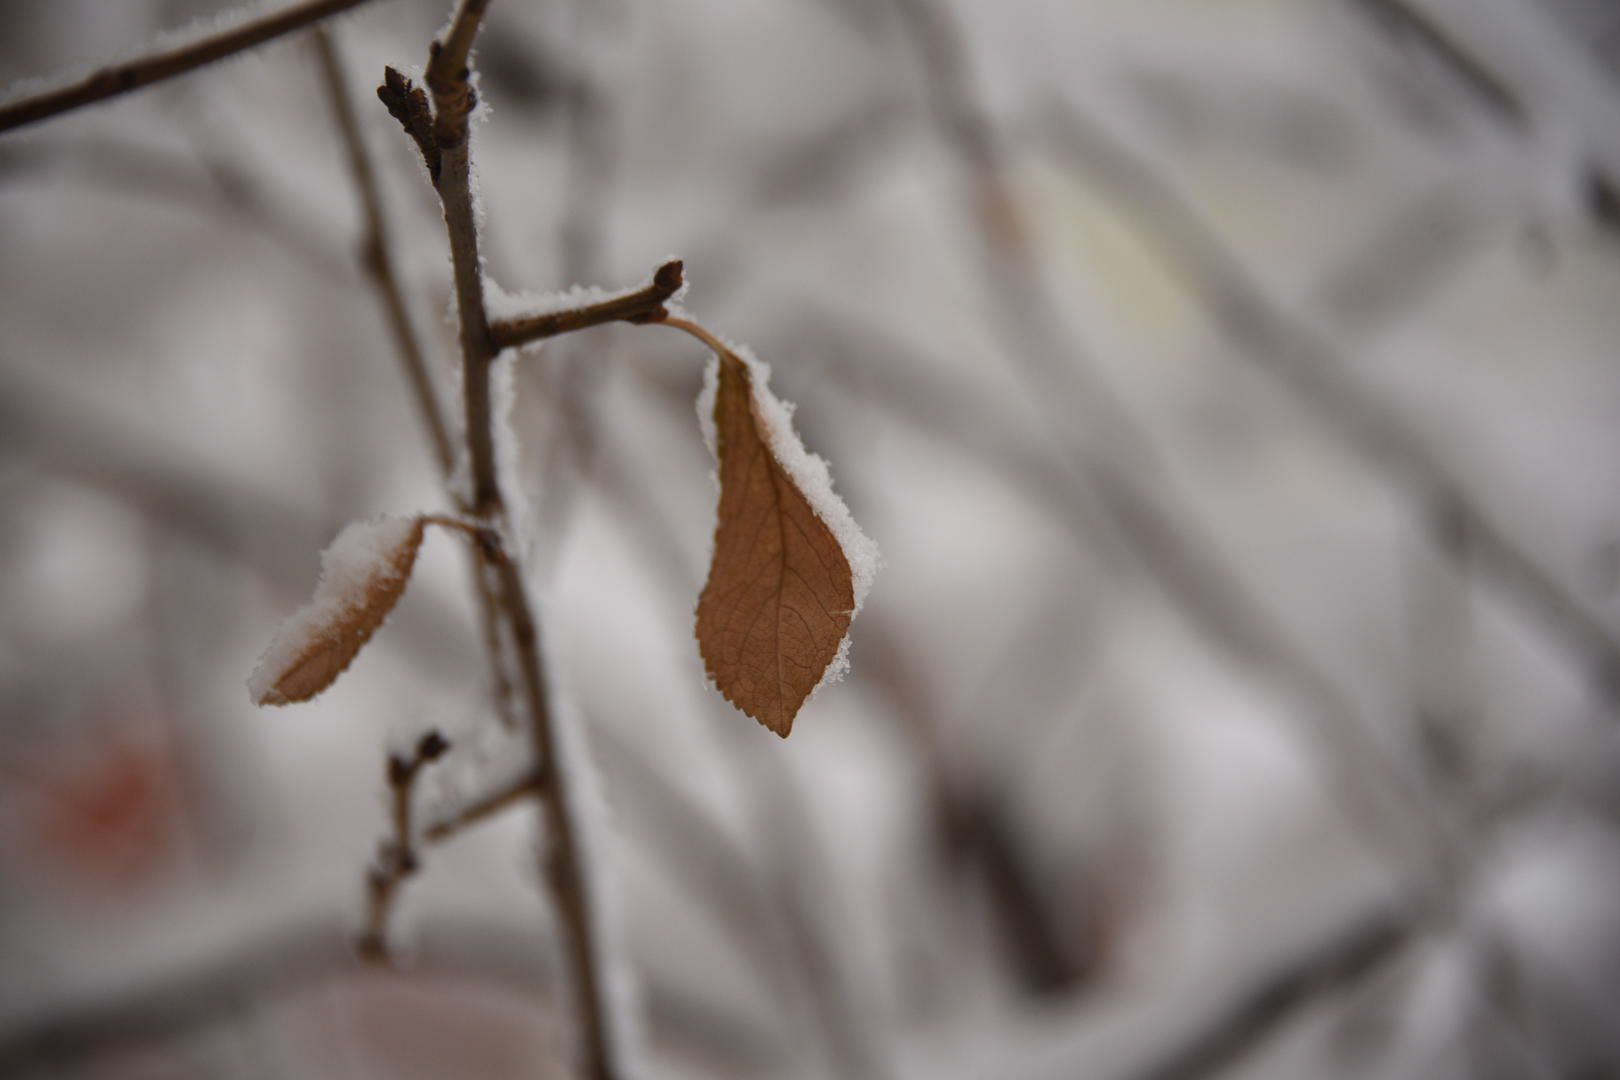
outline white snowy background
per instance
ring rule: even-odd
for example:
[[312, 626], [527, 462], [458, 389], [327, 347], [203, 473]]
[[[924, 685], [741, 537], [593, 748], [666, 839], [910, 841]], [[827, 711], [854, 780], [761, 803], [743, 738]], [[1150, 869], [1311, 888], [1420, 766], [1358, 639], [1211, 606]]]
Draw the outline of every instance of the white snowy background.
[[[1620, 4], [1518, 0], [766, 0], [493, 0], [478, 56], [488, 119], [473, 129], [490, 273], [507, 291], [634, 284], [671, 252], [685, 258], [691, 311], [756, 352], [886, 564], [854, 629], [851, 675], [810, 702], [784, 744], [707, 690], [691, 629], [716, 499], [693, 405], [706, 356], [683, 335], [634, 326], [595, 330], [522, 355], [515, 376], [521, 487], [550, 666], [586, 731], [605, 806], [596, 836], [649, 1077], [1603, 1077], [1620, 1073], [1620, 161]], [[349, 953], [365, 868], [385, 827], [386, 748], [437, 726], [458, 749], [425, 777], [424, 808], [511, 774], [515, 747], [490, 733], [489, 689], [455, 538], [430, 534], [406, 598], [347, 675], [313, 705], [257, 710], [243, 684], [278, 622], [310, 596], [323, 548], [348, 521], [446, 508], [433, 463], [357, 251], [360, 206], [308, 36], [0, 138], [0, 1066], [4, 1076], [566, 1076], [573, 1038], [525, 808], [428, 852], [397, 909], [402, 973], [368, 971]], [[385, 63], [415, 68], [447, 15], [444, 0], [378, 0], [332, 23], [381, 180], [407, 294], [447, 396], [455, 353], [443, 228], [418, 157], [372, 94]], [[224, 8], [208, 0], [0, 3], [0, 83], [93, 68]]]

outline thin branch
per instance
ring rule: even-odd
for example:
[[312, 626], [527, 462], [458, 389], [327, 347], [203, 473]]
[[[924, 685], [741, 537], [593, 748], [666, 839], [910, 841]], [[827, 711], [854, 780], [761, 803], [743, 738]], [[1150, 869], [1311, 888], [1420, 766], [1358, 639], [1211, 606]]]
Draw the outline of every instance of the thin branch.
[[651, 282], [640, 289], [581, 307], [497, 321], [489, 327], [497, 350], [519, 347], [552, 337], [615, 322], [643, 324], [665, 321], [669, 314], [665, 305], [683, 286], [683, 263], [679, 260], [670, 260], [658, 268]]
[[436, 730], [430, 730], [420, 738], [409, 757], [390, 754], [387, 761], [386, 774], [391, 806], [391, 835], [380, 842], [375, 861], [367, 872], [367, 910], [365, 927], [355, 945], [362, 957], [373, 962], [382, 962], [388, 959], [386, 926], [395, 895], [405, 880], [419, 869], [420, 861], [416, 848], [412, 809], [416, 780], [423, 768], [444, 755], [450, 748], [448, 741]]
[[[432, 46], [425, 79], [434, 104], [434, 142], [438, 165], [435, 184], [443, 208], [453, 268], [462, 354], [465, 425], [471, 488], [464, 511], [499, 528], [506, 522], [494, 453], [490, 376], [496, 349], [484, 303], [478, 232], [470, 184], [468, 116], [476, 101], [468, 57], [488, 0], [462, 0], [444, 36]], [[541, 803], [548, 849], [542, 852], [557, 908], [584, 1033], [584, 1074], [602, 1080], [620, 1074], [608, 1028], [608, 1007], [600, 961], [600, 928], [588, 898], [581, 835], [569, 787], [575, 780], [560, 763], [536, 623], [516, 552], [506, 552], [504, 558], [487, 568], [486, 580], [495, 591], [515, 662], [536, 759], [542, 771]]]
[[139, 58], [103, 68], [78, 81], [34, 95], [21, 97], [0, 105], [0, 132], [22, 127], [77, 108], [115, 97], [186, 73], [213, 62], [260, 45], [360, 5], [368, 0], [309, 0], [214, 34]]
[[464, 831], [537, 794], [543, 782], [543, 771], [538, 769], [521, 775], [477, 796], [447, 815], [426, 825], [422, 833], [424, 840], [436, 843], [447, 841]]
[[430, 61], [425, 78], [434, 96], [435, 122], [441, 152], [466, 139], [467, 118], [476, 101], [470, 86], [470, 54], [487, 9], [489, 0], [461, 0], [455, 16], [441, 38], [434, 42], [430, 50]]
[[330, 33], [319, 27], [315, 36], [328, 96], [346, 147], [351, 172], [361, 205], [365, 228], [360, 247], [365, 268], [370, 276], [400, 357], [406, 378], [441, 471], [447, 475], [454, 466], [451, 445], [423, 347], [410, 318], [398, 278], [382, 204], [382, 195], [359, 122], [350, 100], [344, 64]]

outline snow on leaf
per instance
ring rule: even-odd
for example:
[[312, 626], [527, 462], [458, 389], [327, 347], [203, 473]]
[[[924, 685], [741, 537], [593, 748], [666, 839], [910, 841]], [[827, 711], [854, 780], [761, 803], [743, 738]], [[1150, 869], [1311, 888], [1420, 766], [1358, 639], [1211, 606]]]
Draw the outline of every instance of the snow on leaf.
[[726, 699], [781, 737], [788, 736], [799, 708], [822, 682], [842, 671], [848, 630], [878, 563], [875, 545], [863, 535], [833, 490], [824, 461], [806, 452], [791, 426], [788, 408], [766, 388], [767, 368], [704, 332], [700, 335], [717, 352], [703, 400], [706, 436], [712, 432], [720, 485], [717, 527], [709, 576], [697, 607], [696, 634], [708, 674]]
[[348, 525], [322, 554], [322, 572], [312, 600], [282, 624], [247, 683], [251, 699], [258, 705], [283, 705], [309, 700], [329, 687], [352, 661], [399, 600], [407, 584], [424, 537], [425, 521], [421, 516], [403, 518], [386, 516]]

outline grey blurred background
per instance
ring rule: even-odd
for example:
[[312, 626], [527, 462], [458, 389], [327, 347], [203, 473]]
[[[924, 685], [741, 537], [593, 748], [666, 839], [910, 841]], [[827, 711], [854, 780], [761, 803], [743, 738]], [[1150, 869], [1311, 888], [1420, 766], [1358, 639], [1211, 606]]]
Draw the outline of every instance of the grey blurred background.
[[[494, 0], [478, 54], [488, 118], [473, 131], [490, 275], [508, 290], [633, 285], [670, 253], [685, 258], [691, 311], [757, 351], [887, 564], [855, 626], [851, 676], [815, 697], [783, 744], [707, 690], [690, 629], [716, 501], [693, 409], [704, 357], [682, 337], [646, 327], [594, 330], [519, 361], [515, 423], [551, 665], [586, 725], [609, 817], [596, 845], [636, 994], [646, 1075], [703, 1077], [1620, 1077], [1620, 248], [1620, 5], [1590, 0], [1094, 0], [1083, 2]], [[380, 309], [359, 261], [360, 204], [309, 35], [0, 139], [0, 1074], [27, 1076], [566, 1076], [574, 1037], [524, 808], [432, 849], [398, 904], [401, 972], [366, 969], [350, 953], [365, 870], [383, 830], [386, 747], [435, 726], [458, 746], [421, 798], [461, 798], [504, 766], [459, 551], [436, 535], [401, 607], [345, 679], [312, 706], [257, 711], [242, 684], [277, 623], [310, 593], [321, 549], [348, 520], [446, 505]], [[372, 94], [384, 64], [421, 65], [445, 0], [379, 0], [331, 23], [380, 182], [405, 292], [446, 396], [455, 352], [443, 229], [419, 160]], [[161, 33], [225, 9], [205, 0], [0, 3], [0, 82], [9, 85], [140, 53]]]

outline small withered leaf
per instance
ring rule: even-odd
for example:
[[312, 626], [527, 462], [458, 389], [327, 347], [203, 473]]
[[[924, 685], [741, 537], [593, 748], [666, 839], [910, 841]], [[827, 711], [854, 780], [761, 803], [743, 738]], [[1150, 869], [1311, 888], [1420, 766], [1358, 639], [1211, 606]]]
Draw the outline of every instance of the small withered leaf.
[[728, 701], [781, 737], [789, 735], [797, 712], [838, 656], [856, 606], [853, 574], [842, 546], [773, 451], [769, 424], [763, 420], [749, 365], [729, 350], [717, 349], [719, 368], [713, 411], [720, 489], [716, 534], [710, 572], [697, 606], [696, 635], [707, 672]]
[[398, 602], [410, 578], [424, 535], [426, 520], [419, 516], [410, 518], [384, 517], [349, 525], [323, 553], [321, 577], [311, 602], [283, 623], [247, 683], [252, 700], [258, 705], [283, 705], [306, 701], [327, 689], [348, 666]]

